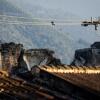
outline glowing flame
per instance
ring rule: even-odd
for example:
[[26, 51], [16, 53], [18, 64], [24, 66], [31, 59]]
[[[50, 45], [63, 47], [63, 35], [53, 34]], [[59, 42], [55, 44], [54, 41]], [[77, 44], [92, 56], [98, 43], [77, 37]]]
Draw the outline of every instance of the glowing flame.
[[76, 68], [78, 67], [70, 68], [65, 67], [67, 68], [60, 68], [54, 67], [56, 68], [48, 67], [48, 65], [45, 69], [45, 67], [40, 68], [43, 70], [47, 71], [51, 73], [81, 73], [94, 74], [99, 74], [100, 72], [100, 68], [94, 68], [96, 69], [92, 68], [83, 68], [85, 67], [81, 68], [83, 67]]

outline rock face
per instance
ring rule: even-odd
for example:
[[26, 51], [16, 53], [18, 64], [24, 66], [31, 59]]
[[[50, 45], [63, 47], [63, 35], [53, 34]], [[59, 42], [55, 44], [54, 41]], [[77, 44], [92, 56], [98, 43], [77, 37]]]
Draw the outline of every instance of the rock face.
[[60, 59], [55, 58], [54, 55], [54, 51], [47, 49], [28, 49], [30, 50], [26, 50], [24, 53], [24, 58], [28, 66], [28, 67], [30, 71], [32, 67], [36, 65], [61, 65], [61, 63]]
[[91, 47], [92, 48], [96, 49], [100, 49], [100, 42], [96, 42], [92, 44]]
[[71, 65], [80, 66], [99, 66], [100, 64], [100, 42], [96, 42], [92, 44], [90, 48], [80, 49], [75, 51], [75, 56], [73, 62], [72, 61]]
[[20, 55], [20, 53], [22, 49], [23, 46], [20, 44], [16, 44], [12, 42], [10, 43], [5, 43], [0, 45], [0, 59], [1, 57], [0, 61], [1, 59], [0, 64], [1, 66], [0, 67], [1, 69], [10, 71], [12, 68], [12, 67], [17, 66], [18, 62], [19, 61], [17, 61]]
[[13, 42], [10, 43], [4, 43], [2, 44], [1, 42], [0, 47], [0, 69], [3, 70], [10, 72], [13, 69], [11, 68], [16, 68], [23, 72], [24, 71], [31, 70], [32, 67], [36, 65], [57, 65], [61, 64], [61, 63], [60, 59], [58, 59], [53, 56], [54, 53], [55, 52], [47, 49], [33, 49], [25, 50], [22, 44], [16, 44]]

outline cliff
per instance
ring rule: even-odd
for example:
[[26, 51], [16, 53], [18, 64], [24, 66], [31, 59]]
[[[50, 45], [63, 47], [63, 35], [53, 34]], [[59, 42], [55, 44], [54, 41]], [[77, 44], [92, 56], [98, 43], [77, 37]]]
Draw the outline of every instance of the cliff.
[[91, 48], [80, 49], [76, 50], [75, 53], [74, 59], [71, 64], [71, 65], [80, 66], [99, 66], [100, 64], [100, 42], [96, 42], [94, 43], [89, 47]]

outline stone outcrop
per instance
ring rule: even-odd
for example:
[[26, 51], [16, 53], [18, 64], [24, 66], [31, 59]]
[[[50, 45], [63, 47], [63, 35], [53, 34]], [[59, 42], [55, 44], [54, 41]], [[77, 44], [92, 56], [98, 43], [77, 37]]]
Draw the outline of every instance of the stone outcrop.
[[53, 56], [54, 52], [54, 51], [47, 49], [32, 49], [26, 50], [24, 49], [22, 44], [16, 44], [12, 42], [10, 43], [6, 43], [0, 44], [0, 66], [1, 70], [5, 70], [6, 71], [11, 72], [12, 68], [16, 68], [22, 72], [27, 70], [31, 70], [32, 67], [36, 65], [57, 65], [61, 64], [61, 63], [60, 59], [58, 59]]
[[100, 42], [96, 42], [92, 44], [90, 48], [80, 49], [75, 51], [75, 56], [73, 62], [72, 61], [71, 65], [80, 66], [99, 66], [100, 64]]
[[13, 67], [18, 65], [18, 59], [20, 55], [21, 49], [22, 51], [23, 45], [21, 44], [16, 44], [12, 42], [10, 43], [5, 43], [0, 45], [0, 68], [3, 70], [9, 70], [9, 72], [12, 68]]

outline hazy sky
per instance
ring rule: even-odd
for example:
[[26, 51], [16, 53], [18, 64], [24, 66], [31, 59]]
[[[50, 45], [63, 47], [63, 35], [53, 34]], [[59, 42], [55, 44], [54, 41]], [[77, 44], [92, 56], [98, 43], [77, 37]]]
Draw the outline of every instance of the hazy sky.
[[[100, 0], [36, 0], [37, 3], [46, 7], [53, 8], [60, 8], [68, 11], [78, 15], [81, 16], [90, 16], [88, 17], [93, 16], [100, 16]], [[33, 0], [28, 0], [31, 1]]]
[[91, 17], [91, 16], [95, 17], [100, 16], [100, 0], [15, 0], [21, 2], [21, 3], [24, 2], [25, 4], [25, 1], [28, 5], [28, 3], [33, 4], [31, 3], [35, 4], [34, 3], [38, 5], [40, 5], [47, 8], [59, 8], [64, 10], [75, 14], [82, 17]]

